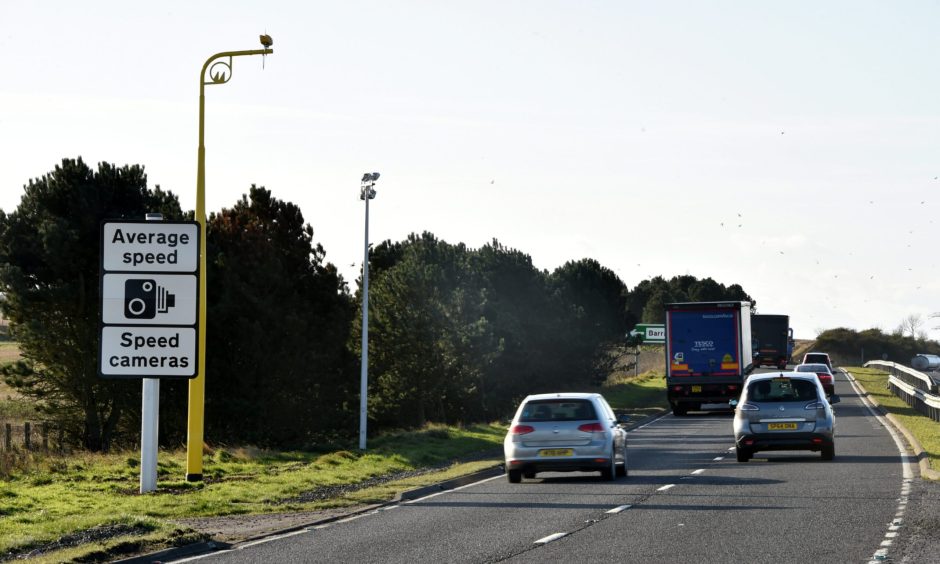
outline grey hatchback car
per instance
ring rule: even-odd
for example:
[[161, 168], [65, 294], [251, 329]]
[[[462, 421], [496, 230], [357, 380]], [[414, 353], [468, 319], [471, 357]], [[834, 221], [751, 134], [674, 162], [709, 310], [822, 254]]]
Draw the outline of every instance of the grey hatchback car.
[[627, 433], [623, 426], [627, 419], [618, 419], [602, 395], [594, 393], [552, 393], [527, 396], [521, 403], [512, 421], [504, 442], [505, 465], [508, 482], [519, 483], [523, 477], [533, 479], [538, 471], [600, 471], [602, 478], [608, 480], [627, 475]]
[[751, 375], [746, 384], [739, 400], [732, 400], [730, 404], [736, 408], [733, 426], [738, 462], [747, 462], [757, 451], [786, 450], [802, 450], [819, 451], [823, 460], [832, 460], [834, 456], [835, 419], [831, 404], [840, 401], [835, 394], [827, 401], [825, 392], [814, 373], [781, 372], [775, 373]]

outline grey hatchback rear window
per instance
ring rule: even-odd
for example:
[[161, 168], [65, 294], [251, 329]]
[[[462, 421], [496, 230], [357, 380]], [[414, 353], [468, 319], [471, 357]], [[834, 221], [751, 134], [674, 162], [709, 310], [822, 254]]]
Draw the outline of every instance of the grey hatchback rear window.
[[598, 419], [593, 404], [587, 400], [538, 400], [529, 402], [524, 406], [519, 422], [556, 421], [567, 421], [594, 420]]
[[765, 403], [799, 401], [810, 401], [818, 399], [816, 383], [800, 378], [775, 378], [750, 383], [748, 390], [748, 400], [759, 403]]

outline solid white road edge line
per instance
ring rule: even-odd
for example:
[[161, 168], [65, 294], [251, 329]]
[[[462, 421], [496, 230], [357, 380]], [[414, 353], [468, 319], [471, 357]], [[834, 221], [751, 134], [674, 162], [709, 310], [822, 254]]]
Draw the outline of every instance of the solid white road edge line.
[[490, 477], [466, 485], [451, 489], [433, 493], [426, 496], [405, 502], [402, 502], [401, 505], [408, 505], [444, 494], [454, 492], [500, 478], [505, 476], [501, 474], [499, 475]]
[[[906, 445], [891, 423], [873, 408], [873, 404], [865, 397], [855, 379], [845, 369], [841, 369], [845, 379], [849, 382], [867, 410], [889, 434], [894, 442], [901, 458], [902, 470], [902, 497], [898, 506], [895, 520], [889, 527], [889, 531], [893, 525], [900, 525], [900, 517], [902, 517], [907, 504], [907, 498], [903, 492], [913, 479], [913, 472], [911, 466], [911, 458], [907, 453]], [[873, 561], [881, 561], [887, 558], [887, 547], [894, 543], [890, 540], [883, 540], [880, 544], [880, 548], [874, 552]]]
[[307, 528], [279, 535], [273, 536], [246, 543], [235, 547], [235, 549], [240, 550], [269, 542], [302, 534], [309, 532]]
[[564, 537], [568, 535], [568, 533], [557, 533], [544, 537], [533, 542], [533, 544], [546, 544]]

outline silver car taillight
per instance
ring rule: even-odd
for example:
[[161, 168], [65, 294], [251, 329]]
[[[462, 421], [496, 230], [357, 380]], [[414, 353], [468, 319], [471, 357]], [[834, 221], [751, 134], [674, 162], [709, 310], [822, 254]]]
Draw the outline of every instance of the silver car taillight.
[[810, 410], [825, 409], [825, 404], [817, 401], [818, 402], [812, 402], [807, 404], [804, 408], [806, 410]]
[[743, 403], [739, 405], [738, 404], [738, 409], [742, 411], [758, 411], [761, 409], [757, 406], [752, 404], [747, 403]]

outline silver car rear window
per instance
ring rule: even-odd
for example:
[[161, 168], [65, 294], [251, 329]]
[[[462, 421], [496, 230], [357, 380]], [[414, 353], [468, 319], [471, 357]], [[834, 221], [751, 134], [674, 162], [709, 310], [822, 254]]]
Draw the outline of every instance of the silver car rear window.
[[790, 378], [774, 378], [753, 382], [748, 386], [748, 400], [758, 403], [766, 403], [800, 401], [810, 401], [818, 399], [816, 383], [804, 379]]
[[587, 400], [538, 400], [528, 402], [523, 408], [519, 421], [524, 422], [553, 421], [567, 421], [594, 420], [598, 419], [593, 404]]

